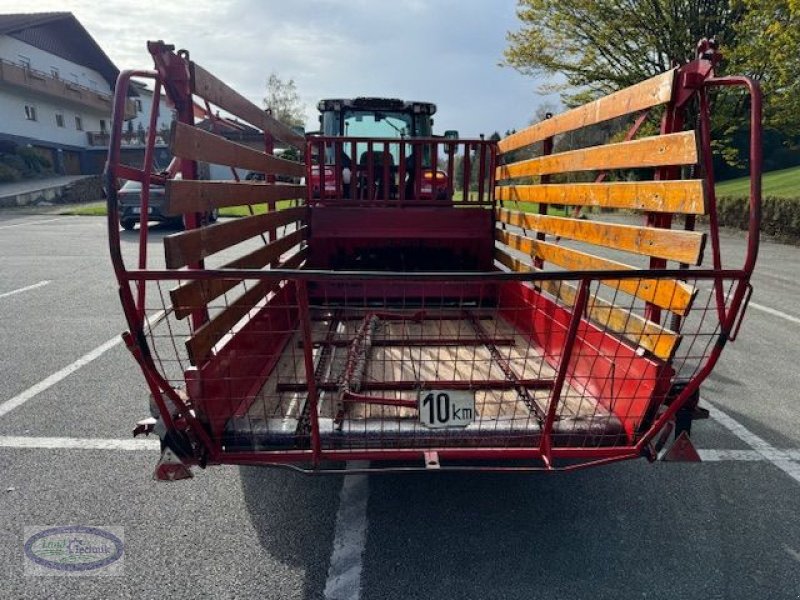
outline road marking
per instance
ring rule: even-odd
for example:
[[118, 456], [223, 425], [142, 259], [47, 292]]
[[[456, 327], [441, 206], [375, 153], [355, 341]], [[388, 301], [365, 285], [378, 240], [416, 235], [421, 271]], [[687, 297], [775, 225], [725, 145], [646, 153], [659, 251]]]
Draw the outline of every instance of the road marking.
[[776, 448], [765, 440], [749, 430], [740, 423], [721, 410], [715, 405], [702, 398], [701, 401], [712, 409], [712, 415], [715, 420], [758, 453], [766, 460], [781, 470], [800, 484], [800, 463], [793, 462], [791, 453]]
[[764, 306], [751, 301], [748, 305], [751, 307], [771, 315], [779, 317], [796, 324], [800, 325], [800, 318], [796, 317], [770, 307]]
[[[122, 337], [118, 335], [84, 355], [69, 365], [65, 367], [10, 399], [0, 404], [0, 417], [17, 408], [32, 398], [63, 380], [77, 370], [93, 361], [112, 348], [121, 343]], [[160, 311], [148, 319], [148, 326], [157, 322], [164, 316], [165, 311]]]
[[787, 450], [777, 450], [775, 454], [764, 453], [753, 450], [711, 449], [698, 449], [697, 451], [703, 462], [719, 462], [736, 461], [747, 462], [768, 461], [767, 454], [776, 459], [787, 458], [796, 461], [800, 461], [800, 450], [795, 449]]
[[[367, 524], [368, 476], [364, 474], [345, 475], [340, 495], [339, 506], [335, 524], [333, 548], [324, 593], [325, 600], [359, 600], [360, 595], [363, 554], [366, 540]], [[368, 467], [368, 461], [354, 461], [348, 463], [348, 468], [357, 469], [364, 469]]]
[[0, 299], [14, 295], [20, 293], [42, 287], [50, 283], [50, 280], [44, 280], [32, 285], [31, 285], [7, 292], [0, 294]]
[[43, 437], [21, 436], [0, 436], [0, 448], [41, 449], [67, 449], [90, 450], [155, 451], [160, 450], [160, 441], [156, 439], [112, 439], [90, 438]]
[[47, 223], [65, 219], [63, 216], [58, 218], [45, 220], [35, 221], [28, 221], [20, 223], [17, 223], [9, 225], [4, 225], [0, 226], [0, 230], [1, 229], [16, 227], [27, 225], [33, 225]]

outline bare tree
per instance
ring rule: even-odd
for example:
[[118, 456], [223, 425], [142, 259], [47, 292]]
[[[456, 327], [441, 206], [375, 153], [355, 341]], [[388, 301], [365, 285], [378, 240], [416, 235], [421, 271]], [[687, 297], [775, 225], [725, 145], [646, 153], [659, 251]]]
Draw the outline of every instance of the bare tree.
[[293, 79], [285, 81], [275, 73], [271, 73], [267, 81], [264, 102], [265, 108], [271, 110], [272, 116], [278, 120], [290, 126], [304, 126], [306, 118], [305, 111]]

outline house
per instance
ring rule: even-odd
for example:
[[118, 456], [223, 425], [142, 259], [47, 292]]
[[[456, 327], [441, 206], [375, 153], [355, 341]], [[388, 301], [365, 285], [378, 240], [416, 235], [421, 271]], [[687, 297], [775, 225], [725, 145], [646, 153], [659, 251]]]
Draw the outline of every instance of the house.
[[[0, 135], [0, 139], [32, 147], [50, 160], [56, 172], [65, 174], [98, 173], [103, 169], [111, 124], [113, 92], [119, 70], [71, 12], [50, 12], [46, 13], [0, 15]], [[125, 116], [133, 116], [134, 104], [129, 100]], [[134, 95], [138, 92], [133, 87], [129, 95]]]
[[[124, 142], [130, 144], [138, 142], [143, 142], [145, 134], [149, 130], [151, 110], [154, 103], [154, 91], [145, 84], [136, 80], [131, 80], [131, 84], [137, 95], [132, 99], [135, 111], [135, 116], [127, 121], [126, 125]], [[159, 101], [159, 106], [155, 129], [166, 142], [165, 136], [176, 116], [174, 108], [162, 91]]]

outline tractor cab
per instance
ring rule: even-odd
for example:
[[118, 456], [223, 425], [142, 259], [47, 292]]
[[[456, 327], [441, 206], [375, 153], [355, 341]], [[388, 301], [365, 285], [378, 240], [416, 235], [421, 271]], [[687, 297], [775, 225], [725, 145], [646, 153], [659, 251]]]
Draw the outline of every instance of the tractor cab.
[[[326, 99], [319, 102], [321, 139], [329, 140], [316, 154], [311, 171], [312, 196], [324, 199], [396, 200], [400, 198], [426, 200], [452, 200], [452, 190], [447, 173], [439, 169], [437, 149], [445, 156], [455, 153], [455, 146], [437, 142], [432, 130], [436, 105], [432, 103], [404, 101], [399, 99], [358, 97], [354, 99]], [[444, 137], [452, 141], [459, 136], [456, 131], [447, 131]]]

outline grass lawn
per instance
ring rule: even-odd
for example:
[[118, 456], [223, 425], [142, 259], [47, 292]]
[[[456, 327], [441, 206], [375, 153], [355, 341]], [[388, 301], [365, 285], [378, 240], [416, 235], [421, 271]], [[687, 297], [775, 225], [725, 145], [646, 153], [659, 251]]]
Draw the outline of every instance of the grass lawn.
[[[788, 197], [795, 198], [800, 197], [800, 167], [792, 167], [792, 168], [769, 172], [764, 174], [762, 180], [762, 196]], [[749, 196], [749, 177], [721, 182], [715, 186], [717, 196], [745, 197]]]
[[[106, 203], [103, 201], [63, 209], [58, 214], [62, 215], [81, 216], [107, 216]], [[249, 206], [239, 206], [235, 207], [228, 207], [220, 209], [220, 217], [241, 217], [250, 215]], [[262, 214], [266, 212], [266, 205], [257, 205], [253, 207], [254, 214]], [[291, 206], [292, 201], [280, 201], [276, 204], [278, 209], [283, 209]]]

